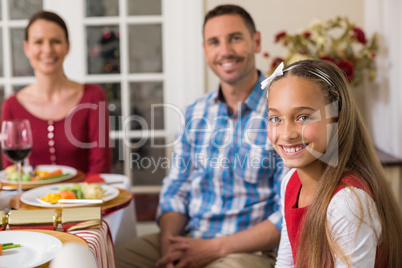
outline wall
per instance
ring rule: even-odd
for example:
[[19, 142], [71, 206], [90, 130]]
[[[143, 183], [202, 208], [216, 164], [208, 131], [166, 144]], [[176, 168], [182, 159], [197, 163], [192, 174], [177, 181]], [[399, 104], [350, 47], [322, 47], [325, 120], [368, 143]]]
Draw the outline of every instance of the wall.
[[[261, 32], [262, 38], [262, 52], [257, 57], [257, 67], [263, 71], [267, 71], [274, 56], [283, 56], [283, 51], [280, 45], [274, 43], [274, 36], [280, 31], [285, 30], [289, 33], [294, 33], [300, 31], [309, 26], [314, 19], [326, 20], [338, 16], [348, 16], [350, 20], [358, 25], [363, 26], [364, 20], [364, 0], [339, 0], [335, 1], [327, 0], [305, 0], [301, 1], [293, 0], [234, 0], [230, 1], [218, 0], [205, 0], [205, 10], [207, 11], [221, 4], [236, 4], [242, 6], [250, 13], [254, 20], [257, 28]], [[206, 78], [206, 90], [209, 91], [215, 89], [218, 83], [218, 79], [207, 67]], [[261, 55], [267, 50], [271, 58], [266, 59]]]

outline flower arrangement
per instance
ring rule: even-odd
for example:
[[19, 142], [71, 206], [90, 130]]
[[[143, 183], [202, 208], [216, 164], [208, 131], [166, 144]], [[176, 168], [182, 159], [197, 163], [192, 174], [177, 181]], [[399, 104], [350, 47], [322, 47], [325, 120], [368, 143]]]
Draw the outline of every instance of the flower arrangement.
[[[352, 23], [345, 17], [338, 17], [333, 20], [329, 20], [325, 22], [314, 22], [311, 27], [299, 33], [292, 35], [287, 34], [285, 31], [279, 32], [275, 37], [275, 43], [280, 43], [287, 49], [287, 53], [284, 58], [277, 57], [272, 60], [270, 73], [283, 61], [286, 66], [294, 62], [306, 59], [322, 59], [332, 61], [343, 70], [348, 81], [351, 85], [356, 86], [362, 82], [366, 73], [368, 73], [369, 80], [372, 81], [376, 77], [375, 64], [375, 57], [378, 49], [377, 36], [375, 33], [372, 38], [367, 39], [363, 30]], [[263, 57], [269, 57], [269, 53], [265, 52]]]

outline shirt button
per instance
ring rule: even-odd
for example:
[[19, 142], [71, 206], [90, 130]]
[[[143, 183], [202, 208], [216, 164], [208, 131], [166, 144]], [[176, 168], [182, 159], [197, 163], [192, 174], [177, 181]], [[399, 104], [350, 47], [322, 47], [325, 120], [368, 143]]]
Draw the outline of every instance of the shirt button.
[[49, 125], [47, 129], [49, 132], [53, 132], [54, 130], [54, 126], [53, 125]]
[[54, 137], [54, 133], [50, 132], [51, 133], [47, 133], [49, 134], [47, 135], [49, 139], [52, 139]]
[[48, 145], [50, 146], [54, 146], [55, 143], [54, 140], [49, 140]]
[[55, 148], [54, 147], [50, 147], [49, 151], [52, 155], [53, 154], [55, 153]]
[[56, 160], [56, 156], [55, 155], [51, 155], [50, 157], [51, 161], [55, 162]]

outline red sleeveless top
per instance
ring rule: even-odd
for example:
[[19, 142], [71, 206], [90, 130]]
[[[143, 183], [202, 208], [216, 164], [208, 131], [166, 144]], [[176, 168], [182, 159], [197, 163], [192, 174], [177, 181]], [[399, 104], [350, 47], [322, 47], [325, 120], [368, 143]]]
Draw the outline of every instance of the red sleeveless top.
[[[298, 197], [302, 186], [298, 174], [296, 170], [290, 178], [286, 188], [285, 194], [284, 215], [286, 222], [288, 235], [292, 250], [294, 264], [296, 264], [299, 245], [301, 236], [301, 232], [304, 224], [303, 220], [307, 212], [309, 206], [298, 208], [297, 205]], [[352, 186], [363, 190], [369, 193], [371, 197], [373, 197], [372, 193], [366, 190], [363, 184], [357, 176], [351, 173], [345, 173], [340, 181], [344, 182], [338, 186], [333, 195], [333, 196], [338, 192], [347, 186]]]

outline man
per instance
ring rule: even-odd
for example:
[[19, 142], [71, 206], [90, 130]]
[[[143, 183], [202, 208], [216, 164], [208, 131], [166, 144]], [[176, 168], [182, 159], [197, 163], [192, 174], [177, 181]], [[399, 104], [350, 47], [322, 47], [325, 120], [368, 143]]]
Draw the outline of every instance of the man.
[[154, 234], [142, 237], [122, 248], [116, 249], [118, 267], [154, 267], [156, 262], [158, 267], [273, 267], [275, 260], [275, 249], [279, 244], [281, 217], [279, 209], [279, 189], [282, 170], [280, 161], [269, 142], [267, 132], [267, 104], [265, 94], [260, 88], [260, 82], [265, 78], [255, 67], [255, 53], [259, 53], [261, 46], [260, 33], [256, 31], [253, 20], [247, 12], [240, 7], [232, 5], [217, 6], [207, 14], [204, 21], [204, 41], [203, 46], [207, 63], [220, 79], [220, 84], [217, 90], [198, 100], [185, 110], [185, 120], [179, 141], [174, 150], [173, 162], [168, 176], [164, 179], [160, 199], [157, 218], [160, 228], [160, 234]]

